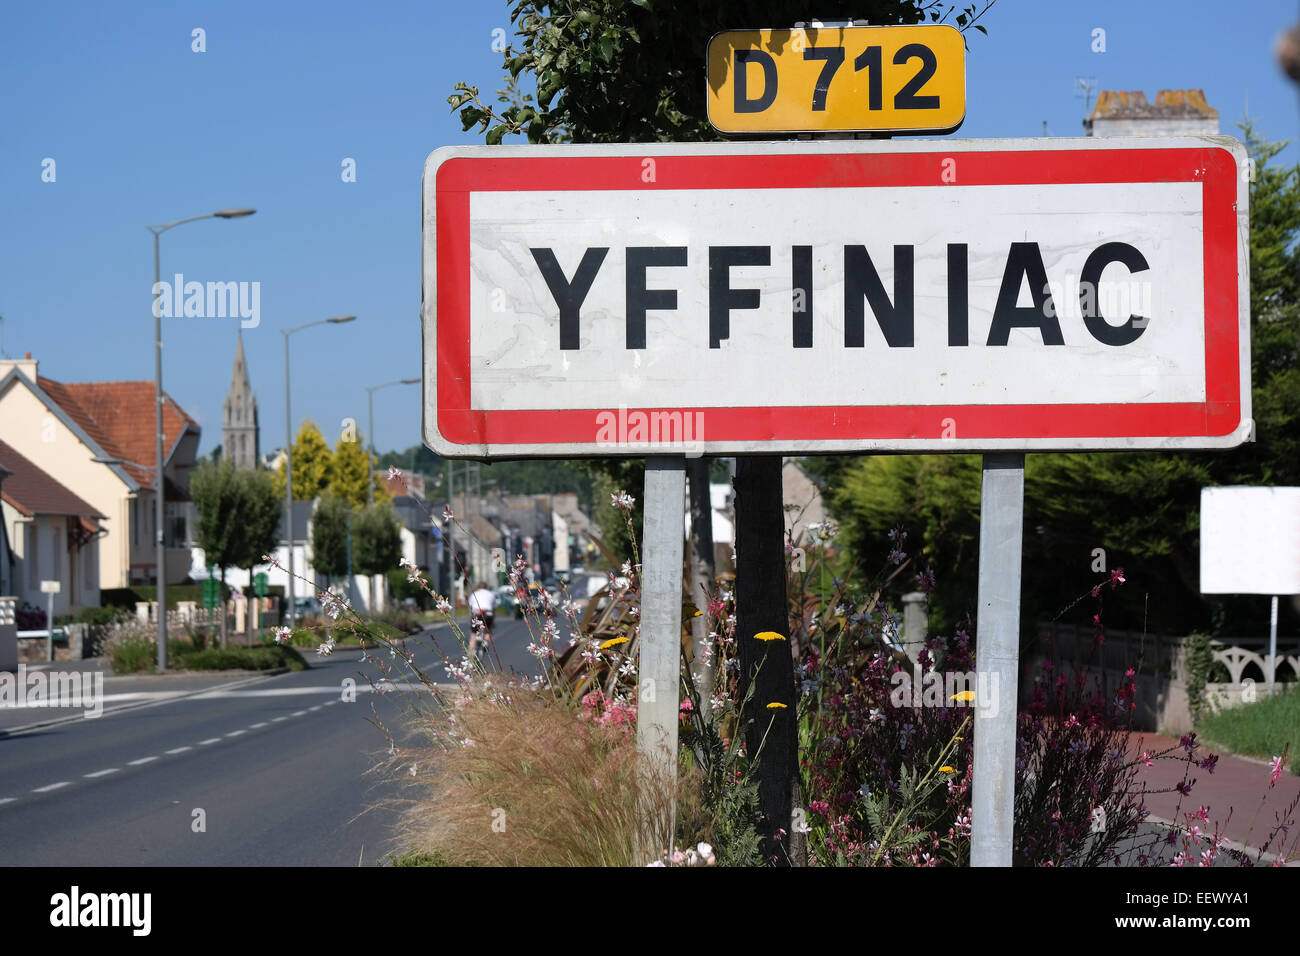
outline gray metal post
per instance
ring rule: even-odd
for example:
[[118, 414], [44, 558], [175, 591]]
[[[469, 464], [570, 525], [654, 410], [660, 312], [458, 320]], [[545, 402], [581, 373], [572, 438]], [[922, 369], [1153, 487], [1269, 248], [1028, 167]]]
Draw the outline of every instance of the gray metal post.
[[290, 400], [290, 331], [282, 330], [284, 336], [285, 354], [285, 387], [286, 423], [285, 468], [286, 487], [285, 494], [285, 520], [287, 551], [287, 609], [290, 628], [294, 625], [296, 618], [294, 586], [293, 522], [291, 461], [292, 449], [292, 434]]
[[[685, 459], [655, 455], [646, 459], [641, 584], [641, 608], [639, 644], [637, 738], [638, 751], [657, 783], [675, 785], [677, 768], [681, 635], [682, 567], [684, 548]], [[652, 847], [643, 843], [642, 854], [655, 854], [670, 847]], [[675, 824], [675, 804], [668, 824], [670, 834]], [[649, 825], [643, 832], [648, 839], [655, 830]]]
[[48, 610], [45, 616], [45, 659], [52, 663], [55, 658], [55, 592], [50, 591], [49, 600], [46, 605]]
[[[164, 452], [162, 408], [163, 397], [162, 386], [162, 350], [160, 309], [156, 306], [152, 309], [154, 313], [155, 337], [155, 427], [156, 449], [155, 477], [156, 513], [156, 595], [159, 609], [157, 627], [157, 670], [166, 671], [167, 654], [166, 641], [166, 579], [164, 529], [165, 513]], [[158, 286], [160, 279], [160, 262], [159, 239], [161, 230], [153, 231], [154, 245], [154, 289]]]
[[1016, 715], [1023, 524], [1024, 456], [1021, 452], [983, 455], [976, 646], [977, 689], [988, 699], [975, 698], [971, 865], [980, 867], [1012, 865], [1015, 774]]
[[1276, 644], [1277, 640], [1278, 596], [1271, 596], [1269, 651], [1268, 694], [1271, 699], [1275, 691], [1275, 677], [1277, 658]]

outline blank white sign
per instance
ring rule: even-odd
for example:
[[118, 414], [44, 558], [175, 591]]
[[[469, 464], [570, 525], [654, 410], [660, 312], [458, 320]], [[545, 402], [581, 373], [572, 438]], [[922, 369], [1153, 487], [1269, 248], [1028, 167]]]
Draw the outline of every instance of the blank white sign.
[[1234, 487], [1203, 488], [1201, 502], [1201, 564], [1200, 591], [1204, 593], [1283, 595], [1300, 594], [1300, 487]]

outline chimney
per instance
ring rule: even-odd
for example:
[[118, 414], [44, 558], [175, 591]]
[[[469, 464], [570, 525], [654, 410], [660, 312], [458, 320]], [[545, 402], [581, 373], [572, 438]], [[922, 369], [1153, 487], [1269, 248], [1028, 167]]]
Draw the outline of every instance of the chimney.
[[24, 359], [11, 359], [0, 356], [0, 379], [9, 373], [11, 369], [18, 369], [34, 386], [37, 381], [37, 361], [32, 359], [31, 352], [27, 351]]

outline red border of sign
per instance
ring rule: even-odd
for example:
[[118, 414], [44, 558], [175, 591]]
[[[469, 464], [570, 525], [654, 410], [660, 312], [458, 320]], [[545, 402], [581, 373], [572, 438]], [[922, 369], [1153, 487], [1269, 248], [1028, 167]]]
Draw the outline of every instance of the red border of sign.
[[[1204, 403], [1006, 405], [824, 406], [657, 408], [652, 411], [707, 412], [709, 445], [739, 442], [879, 441], [941, 439], [944, 418], [960, 420], [963, 447], [979, 440], [1218, 437], [1231, 435], [1241, 424], [1236, 160], [1227, 149], [1204, 148], [961, 151], [961, 185], [1063, 185], [1093, 183], [1201, 182], [1203, 186], [1203, 246], [1206, 394]], [[900, 186], [942, 189], [943, 161], [953, 155], [953, 151], [656, 156], [655, 182], [642, 182], [643, 156], [504, 157], [451, 157], [436, 172], [437, 326], [437, 427], [445, 441], [460, 445], [584, 445], [597, 449], [593, 416], [608, 409], [519, 410], [482, 411], [470, 409], [469, 344], [470, 315], [469, 198], [472, 191], [551, 191], [651, 189], [743, 189]]]

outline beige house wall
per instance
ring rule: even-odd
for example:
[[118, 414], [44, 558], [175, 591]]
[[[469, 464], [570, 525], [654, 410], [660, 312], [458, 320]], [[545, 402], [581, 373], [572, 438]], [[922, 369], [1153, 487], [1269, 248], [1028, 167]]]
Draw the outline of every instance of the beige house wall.
[[[114, 473], [110, 466], [93, 462], [96, 452], [83, 442], [21, 382], [14, 380], [0, 395], [0, 438], [60, 482], [106, 517], [102, 524], [107, 533], [100, 539], [99, 562], [99, 584], [101, 588], [124, 587], [129, 581], [128, 569], [132, 561], [152, 560], [151, 548], [145, 535], [140, 535], [142, 543], [135, 550], [130, 546], [129, 501], [132, 495], [126, 483]], [[15, 363], [30, 379], [34, 379], [35, 362], [0, 363], [0, 377]], [[152, 492], [145, 494], [151, 502]]]

